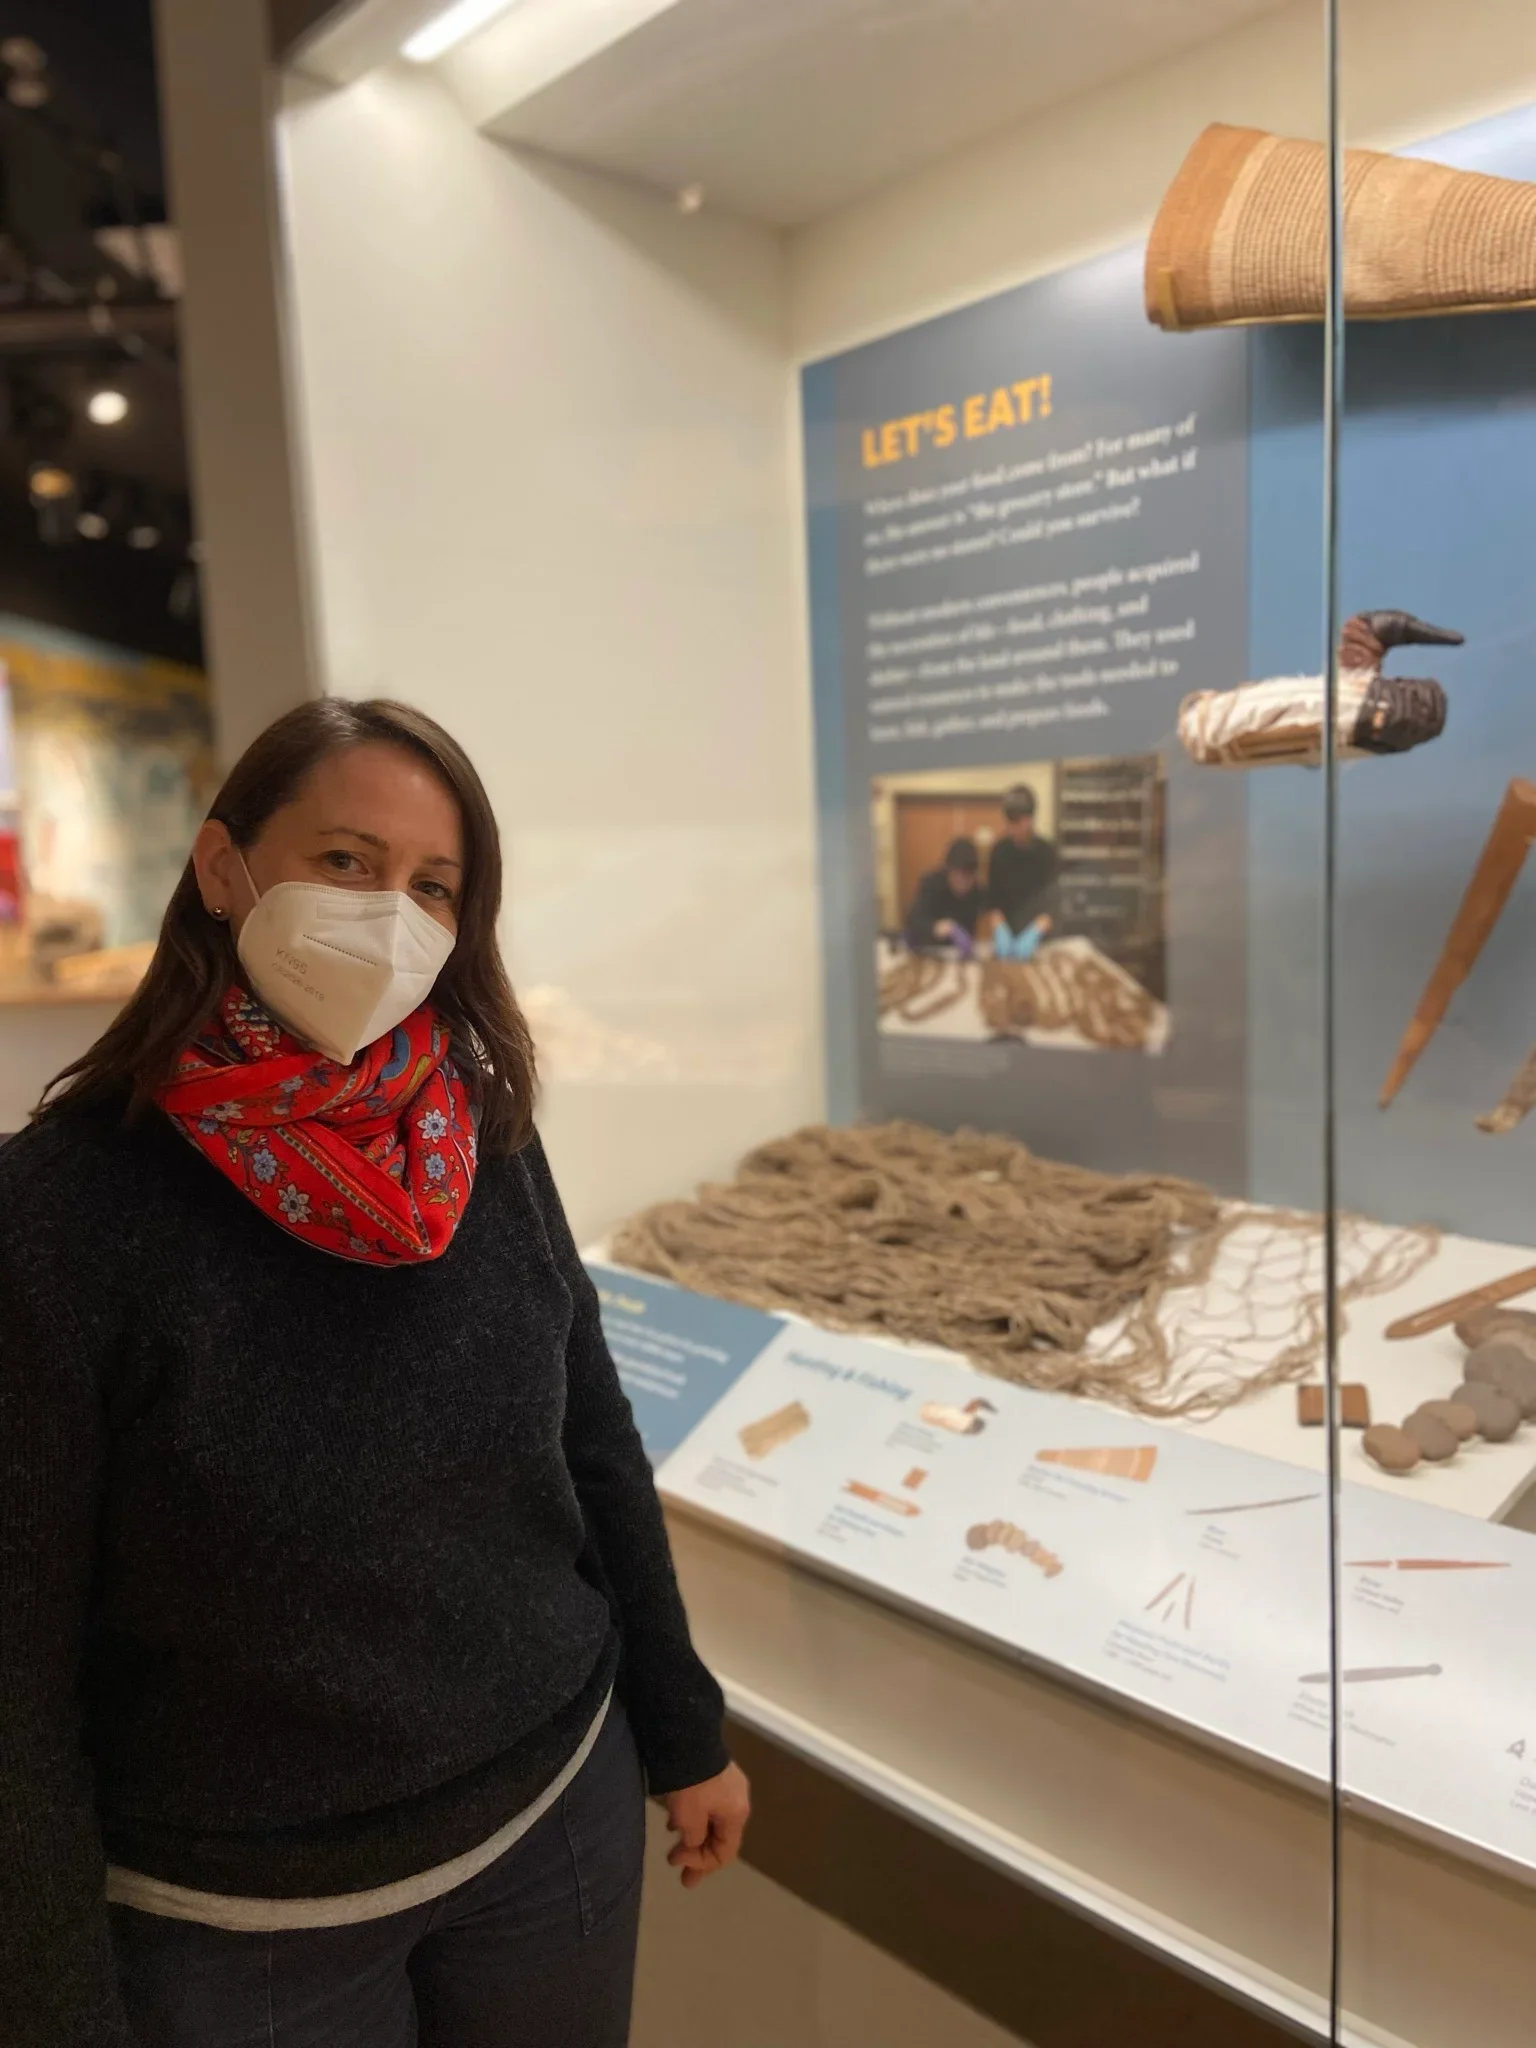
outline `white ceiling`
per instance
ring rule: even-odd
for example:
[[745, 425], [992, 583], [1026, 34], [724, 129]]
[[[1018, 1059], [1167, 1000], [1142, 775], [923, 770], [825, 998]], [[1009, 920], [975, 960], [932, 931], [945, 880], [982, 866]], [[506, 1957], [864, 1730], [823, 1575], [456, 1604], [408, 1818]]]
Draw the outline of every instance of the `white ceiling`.
[[[699, 183], [709, 204], [768, 223], [791, 227], [825, 214], [1049, 105], [1137, 70], [1275, 7], [1278, 0], [674, 0], [657, 11], [652, 0], [649, 17], [530, 90], [497, 94], [489, 75], [467, 94], [478, 52], [471, 43], [451, 60], [461, 92], [488, 133], [671, 192]], [[552, 0], [522, 0], [486, 38], [510, 87], [515, 39], [550, 10]]]

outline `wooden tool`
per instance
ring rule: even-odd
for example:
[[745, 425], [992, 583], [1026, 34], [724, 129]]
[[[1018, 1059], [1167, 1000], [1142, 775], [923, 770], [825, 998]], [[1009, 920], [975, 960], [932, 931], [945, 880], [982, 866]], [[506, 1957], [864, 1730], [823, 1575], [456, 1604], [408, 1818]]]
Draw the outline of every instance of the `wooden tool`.
[[1427, 1334], [1458, 1321], [1476, 1309], [1501, 1303], [1536, 1289], [1536, 1266], [1531, 1266], [1401, 1319], [1388, 1326], [1385, 1335], [1390, 1340], [1410, 1339]]
[[1399, 1045], [1379, 1101], [1383, 1109], [1390, 1104], [1440, 1024], [1455, 993], [1470, 972], [1495, 925], [1521, 871], [1536, 835], [1536, 783], [1517, 778], [1509, 783], [1492, 828], [1438, 960]]
[[[1372, 1425], [1368, 1388], [1362, 1383], [1345, 1383], [1338, 1388], [1341, 1426], [1347, 1429], [1367, 1429]], [[1322, 1426], [1327, 1420], [1326, 1386], [1315, 1383], [1305, 1383], [1297, 1387], [1297, 1417], [1299, 1425], [1306, 1427]]]
[[1495, 1110], [1476, 1118], [1477, 1128], [1493, 1135], [1503, 1135], [1514, 1129], [1536, 1106], [1536, 1046], [1532, 1046]]

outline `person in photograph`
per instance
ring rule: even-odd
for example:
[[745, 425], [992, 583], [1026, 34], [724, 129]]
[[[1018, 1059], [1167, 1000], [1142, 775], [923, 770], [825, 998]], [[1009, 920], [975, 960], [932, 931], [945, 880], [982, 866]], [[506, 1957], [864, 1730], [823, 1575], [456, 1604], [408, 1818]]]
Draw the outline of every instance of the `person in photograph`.
[[943, 865], [923, 875], [907, 914], [903, 933], [909, 946], [921, 952], [939, 946], [954, 946], [965, 952], [971, 947], [984, 905], [979, 852], [973, 840], [961, 837], [950, 843]]
[[723, 1695], [693, 1648], [652, 1473], [535, 1125], [534, 1049], [497, 948], [503, 865], [496, 820], [477, 771], [444, 729], [406, 704], [323, 698], [286, 713], [236, 763], [198, 834], [140, 991], [0, 1155], [0, 1984], [16, 2048], [404, 2048], [621, 2048], [627, 2043], [649, 1794], [667, 1810], [673, 1867], [690, 1890], [737, 1855], [750, 1797], [725, 1745]]
[[1004, 831], [990, 852], [984, 907], [996, 917], [992, 938], [994, 952], [998, 958], [1028, 959], [1053, 928], [1058, 908], [1058, 857], [1054, 843], [1036, 832], [1036, 797], [1029, 785], [1017, 784], [1006, 793], [1003, 802]]

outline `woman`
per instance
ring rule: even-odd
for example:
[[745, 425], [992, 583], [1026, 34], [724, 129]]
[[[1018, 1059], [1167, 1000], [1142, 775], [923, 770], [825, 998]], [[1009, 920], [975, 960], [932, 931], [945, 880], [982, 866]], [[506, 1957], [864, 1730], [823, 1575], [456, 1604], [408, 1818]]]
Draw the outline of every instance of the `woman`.
[[734, 1857], [747, 1813], [747, 1784], [722, 1747], [720, 1692], [692, 1651], [653, 1485], [531, 1117], [534, 1058], [496, 948], [501, 869], [495, 822], [476, 772], [446, 732], [406, 706], [330, 700], [295, 709], [257, 740], [230, 775], [196, 841], [142, 990], [0, 1159], [0, 2036], [39, 2048], [479, 2048], [617, 2048], [627, 2037], [647, 1787], [666, 1802], [685, 1886]]
[[945, 944], [969, 953], [984, 901], [980, 884], [980, 858], [975, 842], [962, 836], [950, 842], [943, 864], [921, 876], [904, 924], [903, 937], [912, 951], [929, 951]]

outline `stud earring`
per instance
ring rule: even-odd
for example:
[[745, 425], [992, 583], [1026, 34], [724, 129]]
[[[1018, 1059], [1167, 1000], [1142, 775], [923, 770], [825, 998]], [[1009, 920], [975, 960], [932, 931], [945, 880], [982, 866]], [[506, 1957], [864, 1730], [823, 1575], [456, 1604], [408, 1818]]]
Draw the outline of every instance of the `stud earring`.
[[215, 919], [221, 921], [227, 920], [229, 913], [227, 909], [223, 907], [211, 907], [209, 914]]

